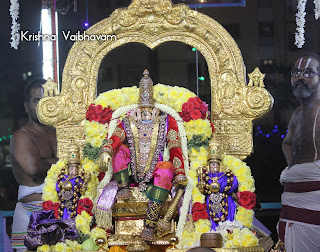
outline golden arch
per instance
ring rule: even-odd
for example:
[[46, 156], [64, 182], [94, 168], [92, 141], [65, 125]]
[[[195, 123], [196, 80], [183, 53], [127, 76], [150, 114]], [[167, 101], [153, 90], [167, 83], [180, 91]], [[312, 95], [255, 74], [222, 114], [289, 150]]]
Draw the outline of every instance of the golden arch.
[[86, 110], [96, 96], [96, 83], [99, 67], [103, 58], [112, 50], [125, 44], [137, 42], [143, 44], [152, 49], [166, 42], [173, 41], [181, 42], [197, 48], [202, 54], [207, 62], [211, 86], [212, 103], [211, 108], [212, 117], [216, 130], [216, 136], [221, 139], [222, 149], [225, 153], [231, 154], [244, 159], [252, 150], [252, 120], [262, 116], [272, 108], [273, 98], [263, 86], [263, 77], [259, 71], [254, 76], [261, 79], [257, 82], [254, 78], [250, 83], [261, 83], [257, 85], [247, 85], [245, 78], [245, 68], [240, 50], [231, 36], [221, 25], [209, 17], [191, 9], [187, 5], [181, 4], [173, 5], [170, 0], [133, 0], [129, 7], [115, 10], [110, 17], [99, 22], [86, 31], [86, 35], [115, 35], [117, 40], [110, 40], [77, 41], [70, 50], [63, 73], [61, 94], [53, 96], [53, 90], [58, 85], [49, 80], [45, 86], [46, 96], [39, 102], [38, 109], [39, 118], [43, 123], [57, 127], [58, 147], [58, 157], [66, 157], [66, 150], [71, 138], [78, 139], [78, 143], [82, 145], [84, 133], [81, 123], [85, 118]]

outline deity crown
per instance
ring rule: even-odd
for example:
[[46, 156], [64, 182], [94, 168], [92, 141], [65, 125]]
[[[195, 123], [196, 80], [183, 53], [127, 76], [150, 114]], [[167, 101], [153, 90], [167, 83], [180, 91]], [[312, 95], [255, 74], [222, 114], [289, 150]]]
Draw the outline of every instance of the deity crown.
[[154, 107], [154, 103], [153, 90], [153, 82], [151, 78], [149, 76], [149, 72], [146, 68], [143, 73], [144, 76], [141, 79], [139, 83], [139, 106], [142, 107]]
[[68, 156], [67, 154], [68, 165], [73, 164], [80, 164], [80, 149], [78, 145], [74, 142], [74, 139], [71, 139], [71, 143], [68, 147]]
[[220, 143], [219, 143], [217, 138], [213, 136], [210, 141], [209, 144], [208, 157], [208, 161], [213, 160], [219, 162], [221, 161], [222, 157], [221, 158], [222, 154], [220, 148]]

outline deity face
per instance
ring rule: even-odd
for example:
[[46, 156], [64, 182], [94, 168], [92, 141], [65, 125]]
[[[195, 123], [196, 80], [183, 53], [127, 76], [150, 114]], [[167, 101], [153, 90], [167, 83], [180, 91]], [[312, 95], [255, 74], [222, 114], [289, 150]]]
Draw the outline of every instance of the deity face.
[[220, 166], [219, 162], [213, 161], [215, 160], [210, 160], [209, 162], [209, 166], [210, 172], [215, 173], [221, 172], [220, 171]]
[[70, 164], [68, 168], [69, 169], [68, 171], [69, 177], [76, 177], [78, 174], [78, 165], [76, 164]]
[[301, 99], [305, 99], [311, 96], [312, 94], [317, 92], [320, 84], [320, 81], [318, 73], [318, 69], [320, 65], [319, 61], [313, 57], [302, 57], [297, 60], [293, 69], [292, 70], [291, 82], [293, 87], [293, 93], [296, 97]]
[[142, 121], [150, 121], [152, 118], [152, 114], [149, 110], [145, 109], [141, 111], [141, 117]]

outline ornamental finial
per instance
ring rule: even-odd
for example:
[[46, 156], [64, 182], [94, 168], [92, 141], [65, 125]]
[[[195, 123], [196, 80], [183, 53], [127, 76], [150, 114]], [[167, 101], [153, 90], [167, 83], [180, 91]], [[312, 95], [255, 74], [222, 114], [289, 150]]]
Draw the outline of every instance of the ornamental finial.
[[149, 76], [149, 72], [146, 68], [143, 73], [144, 76]]
[[74, 139], [72, 137], [71, 142], [68, 147], [67, 158], [69, 166], [71, 164], [79, 164], [81, 163], [80, 158], [80, 148], [76, 143]]
[[144, 76], [141, 79], [139, 85], [139, 106], [142, 107], [154, 107], [153, 87], [153, 82], [151, 78], [149, 76], [149, 72], [146, 68], [143, 73]]
[[220, 144], [217, 138], [213, 135], [209, 143], [209, 147], [208, 152], [209, 150], [208, 157], [208, 161], [212, 160], [215, 161], [220, 162], [222, 159], [221, 155], [222, 156]]

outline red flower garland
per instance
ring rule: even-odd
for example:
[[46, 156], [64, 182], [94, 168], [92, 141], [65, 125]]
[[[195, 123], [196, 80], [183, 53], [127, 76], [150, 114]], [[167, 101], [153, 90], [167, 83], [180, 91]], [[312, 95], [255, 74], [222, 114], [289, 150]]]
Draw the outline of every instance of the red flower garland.
[[113, 111], [112, 110], [110, 107], [102, 109], [104, 108], [100, 105], [95, 106], [95, 104], [91, 104], [88, 109], [86, 115], [86, 120], [90, 121], [95, 121], [101, 123], [101, 124], [110, 123], [110, 119], [111, 121]]
[[208, 109], [208, 105], [199, 98], [197, 97], [193, 98], [190, 98], [187, 102], [182, 105], [182, 112], [178, 113], [185, 122], [189, 122], [190, 120], [205, 119], [208, 115], [209, 114]]

